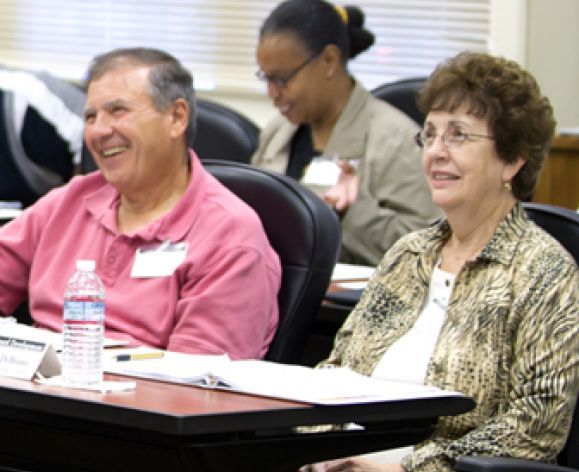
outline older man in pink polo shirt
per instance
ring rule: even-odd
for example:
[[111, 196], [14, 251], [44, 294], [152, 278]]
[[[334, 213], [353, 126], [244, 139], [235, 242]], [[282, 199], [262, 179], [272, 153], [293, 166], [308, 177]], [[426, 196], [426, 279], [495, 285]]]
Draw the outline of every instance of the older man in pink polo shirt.
[[260, 358], [265, 354], [276, 330], [278, 318], [277, 296], [281, 275], [279, 259], [269, 244], [258, 215], [205, 171], [194, 152], [189, 149], [195, 130], [195, 101], [191, 75], [171, 56], [155, 49], [124, 49], [110, 52], [96, 58], [89, 69], [87, 102], [85, 108], [85, 140], [101, 171], [72, 179], [68, 184], [49, 193], [0, 231], [0, 313], [9, 314], [27, 298], [35, 325], [57, 331], [61, 330], [64, 287], [78, 259], [95, 259], [98, 274], [106, 286], [106, 336], [125, 339], [134, 344], [192, 353], [226, 353], [233, 358]]

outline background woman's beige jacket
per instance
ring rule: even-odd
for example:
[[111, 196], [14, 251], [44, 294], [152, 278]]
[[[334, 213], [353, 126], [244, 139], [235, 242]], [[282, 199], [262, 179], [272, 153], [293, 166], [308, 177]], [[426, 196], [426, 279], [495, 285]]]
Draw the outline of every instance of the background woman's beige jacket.
[[[419, 128], [410, 118], [392, 106], [373, 97], [360, 84], [356, 84], [350, 99], [336, 125], [324, 151], [324, 155], [359, 160], [360, 189], [357, 200], [342, 217], [343, 244], [341, 261], [346, 262], [377, 265], [387, 249], [401, 236], [409, 232], [426, 226], [440, 216], [437, 208], [433, 205], [421, 166], [421, 153], [413, 138]], [[286, 171], [292, 139], [298, 127], [280, 115], [272, 120], [261, 133], [259, 147], [252, 159], [252, 164], [282, 173]]]

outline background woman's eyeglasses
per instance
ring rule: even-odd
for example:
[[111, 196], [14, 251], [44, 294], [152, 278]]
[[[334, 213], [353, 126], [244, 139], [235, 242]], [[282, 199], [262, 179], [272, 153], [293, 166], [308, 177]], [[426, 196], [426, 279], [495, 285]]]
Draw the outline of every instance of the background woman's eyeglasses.
[[284, 76], [274, 74], [270, 75], [266, 74], [263, 70], [258, 70], [256, 73], [256, 77], [263, 82], [267, 82], [281, 89], [286, 88], [290, 80], [296, 76], [296, 75], [320, 54], [315, 54], [310, 57], [288, 74]]

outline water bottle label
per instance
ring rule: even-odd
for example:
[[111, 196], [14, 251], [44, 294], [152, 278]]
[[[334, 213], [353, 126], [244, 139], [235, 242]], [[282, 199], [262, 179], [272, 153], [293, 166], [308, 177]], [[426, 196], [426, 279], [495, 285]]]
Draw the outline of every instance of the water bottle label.
[[78, 301], [68, 300], [64, 302], [64, 319], [74, 321], [92, 321], [99, 322], [104, 320], [105, 305], [103, 301]]

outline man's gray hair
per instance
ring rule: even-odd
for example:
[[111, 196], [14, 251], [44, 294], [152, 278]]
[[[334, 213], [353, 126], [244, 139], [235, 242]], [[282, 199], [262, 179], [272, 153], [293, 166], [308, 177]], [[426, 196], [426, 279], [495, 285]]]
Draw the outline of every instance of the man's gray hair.
[[196, 132], [196, 118], [197, 114], [195, 92], [193, 86], [193, 79], [191, 75], [176, 58], [165, 52], [152, 48], [119, 48], [95, 57], [91, 63], [87, 72], [86, 79], [87, 88], [91, 82], [100, 78], [107, 73], [127, 65], [146, 66], [150, 68], [148, 77], [150, 88], [149, 92], [156, 110], [163, 111], [173, 104], [176, 99], [183, 98], [189, 106], [189, 121], [186, 133], [186, 143], [188, 147], [192, 146]]

